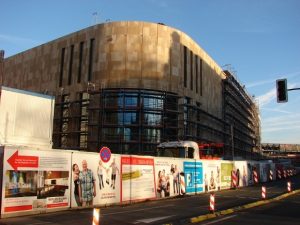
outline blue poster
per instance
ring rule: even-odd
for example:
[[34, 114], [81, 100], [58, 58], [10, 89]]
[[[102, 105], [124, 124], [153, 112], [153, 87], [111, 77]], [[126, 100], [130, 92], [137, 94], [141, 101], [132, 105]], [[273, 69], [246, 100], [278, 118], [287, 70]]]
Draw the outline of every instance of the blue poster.
[[186, 193], [203, 192], [203, 167], [202, 162], [184, 162], [184, 170], [186, 186]]

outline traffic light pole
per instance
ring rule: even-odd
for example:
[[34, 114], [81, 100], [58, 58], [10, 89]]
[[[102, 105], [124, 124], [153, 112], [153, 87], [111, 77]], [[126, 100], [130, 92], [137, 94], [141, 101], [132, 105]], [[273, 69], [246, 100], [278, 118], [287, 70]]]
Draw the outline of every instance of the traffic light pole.
[[287, 91], [298, 90], [300, 90], [300, 88], [293, 88], [291, 89], [287, 89]]

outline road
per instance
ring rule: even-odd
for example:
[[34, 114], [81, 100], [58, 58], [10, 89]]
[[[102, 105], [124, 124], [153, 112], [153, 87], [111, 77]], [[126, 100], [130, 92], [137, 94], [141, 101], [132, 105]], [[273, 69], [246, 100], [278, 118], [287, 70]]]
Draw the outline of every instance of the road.
[[[189, 223], [189, 218], [209, 213], [208, 208], [209, 194], [207, 193], [197, 195], [181, 197], [156, 201], [152, 201], [124, 206], [113, 206], [105, 208], [101, 208], [101, 225], [124, 225], [135, 224], [140, 225], [151, 224], [149, 225], [158, 224], [170, 223], [175, 224], [185, 224]], [[65, 225], [69, 224], [76, 225], [92, 225], [92, 209], [76, 209], [51, 213], [3, 219], [0, 220], [0, 225], [19, 225], [23, 224], [30, 225]], [[261, 200], [261, 185], [257, 185], [234, 190], [226, 190], [215, 193], [216, 203], [216, 210], [222, 210]], [[267, 188], [267, 197], [270, 198], [274, 197], [286, 192], [286, 181], [282, 180], [264, 184]], [[300, 174], [298, 176], [291, 178], [293, 188], [300, 189]], [[231, 219], [237, 219], [243, 214], [231, 214], [235, 216]], [[250, 215], [248, 219], [252, 219]]]
[[200, 225], [207, 225], [211, 224], [216, 225], [241, 225], [239, 224], [248, 225], [256, 224], [263, 225], [270, 225], [268, 224], [277, 225], [296, 225], [300, 224], [300, 215], [299, 211], [300, 207], [300, 193], [294, 195], [281, 200], [272, 202], [268, 204], [258, 207], [246, 210], [226, 216], [222, 217], [209, 221], [205, 221], [201, 223], [194, 223]]

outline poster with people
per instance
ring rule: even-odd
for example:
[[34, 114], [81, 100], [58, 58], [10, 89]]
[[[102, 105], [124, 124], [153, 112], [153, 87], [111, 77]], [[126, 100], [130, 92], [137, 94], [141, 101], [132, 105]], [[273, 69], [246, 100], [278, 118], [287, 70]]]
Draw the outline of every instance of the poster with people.
[[3, 163], [2, 198], [1, 213], [8, 214], [21, 215], [30, 212], [37, 212], [51, 209], [66, 208], [70, 206], [70, 173], [69, 169], [71, 165], [71, 153], [63, 152], [58, 153], [56, 150], [28, 150], [11, 147], [5, 147]]
[[180, 178], [182, 178], [183, 170], [182, 168], [183, 160], [168, 158], [160, 158], [156, 157], [154, 160], [155, 166], [155, 174], [156, 194], [157, 198], [161, 198], [180, 195], [181, 190], [180, 185]]
[[243, 187], [248, 186], [248, 174], [247, 165], [247, 161], [235, 161], [234, 164], [235, 172], [237, 176], [237, 187]]
[[216, 191], [221, 189], [221, 180], [220, 161], [218, 160], [204, 160], [203, 163], [204, 173], [203, 171], [204, 191], [207, 192], [212, 191]]
[[232, 173], [235, 173], [233, 165], [233, 163], [229, 161], [222, 161], [221, 166], [221, 189], [228, 189], [232, 187], [233, 187], [232, 180]]
[[189, 160], [191, 161], [184, 161], [184, 171], [186, 183], [186, 193], [194, 194], [203, 192], [203, 167], [202, 162], [193, 160]]
[[86, 207], [94, 205], [102, 205], [116, 203], [120, 202], [120, 178], [121, 174], [120, 169], [120, 155], [111, 154], [110, 160], [104, 162], [100, 157], [98, 153], [78, 152], [74, 152], [72, 156], [72, 207]]
[[122, 176], [121, 185], [121, 202], [138, 201], [149, 199], [156, 199], [154, 168], [154, 158], [150, 157], [135, 156], [131, 156], [121, 155], [121, 178]]

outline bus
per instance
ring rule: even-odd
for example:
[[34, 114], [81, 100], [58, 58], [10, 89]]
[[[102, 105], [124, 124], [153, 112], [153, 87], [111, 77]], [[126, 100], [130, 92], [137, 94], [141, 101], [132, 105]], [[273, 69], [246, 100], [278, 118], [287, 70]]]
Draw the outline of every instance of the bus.
[[195, 159], [223, 159], [224, 151], [224, 144], [222, 143], [199, 143], [192, 141], [172, 141], [170, 142], [166, 142], [160, 143], [157, 147], [157, 151], [156, 156], [161, 157], [186, 158]]

